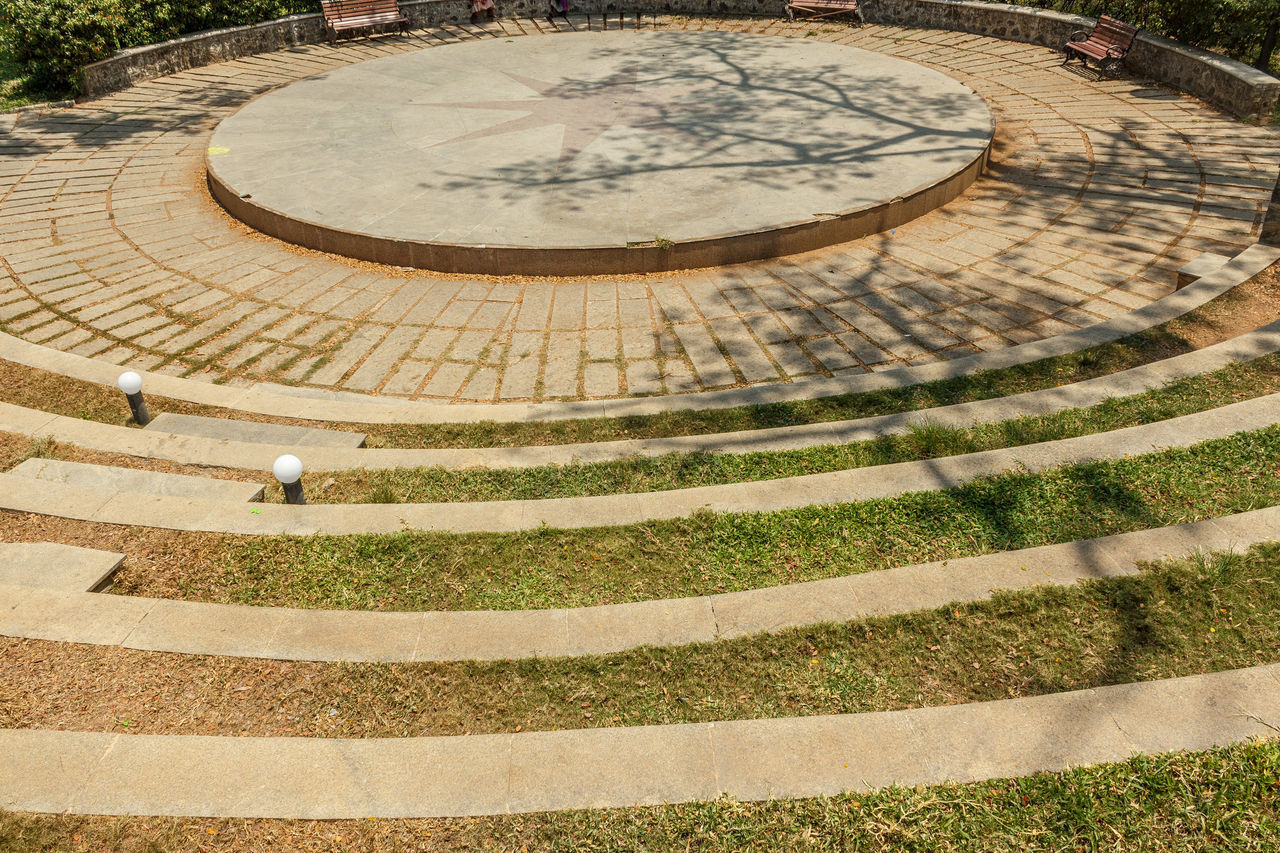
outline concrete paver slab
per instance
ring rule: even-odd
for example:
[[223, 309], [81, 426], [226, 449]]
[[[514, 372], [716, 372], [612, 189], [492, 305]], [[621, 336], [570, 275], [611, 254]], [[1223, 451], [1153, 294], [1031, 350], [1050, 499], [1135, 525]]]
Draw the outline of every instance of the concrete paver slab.
[[165, 412], [157, 415], [145, 428], [154, 432], [203, 437], [237, 442], [277, 445], [299, 445], [309, 447], [362, 448], [367, 438], [365, 434], [296, 426], [221, 418], [202, 417]]
[[96, 589], [110, 577], [125, 559], [125, 555], [56, 543], [0, 543], [0, 584], [32, 586], [80, 592]]
[[74, 488], [81, 487], [101, 492], [134, 494], [158, 497], [195, 498], [206, 500], [245, 502], [261, 501], [265, 487], [251, 483], [163, 473], [140, 469], [129, 469], [49, 459], [36, 458], [27, 460], [9, 470], [7, 476], [11, 478], [25, 478], [60, 484]]
[[518, 812], [544, 811], [571, 808], [602, 808], [622, 801], [639, 805], [656, 805], [690, 799], [712, 799], [719, 793], [712, 750], [711, 724], [591, 729], [568, 732], [531, 732], [512, 737], [509, 811]]
[[0, 730], [0, 809], [61, 813], [72, 809], [76, 792], [83, 786], [86, 773], [98, 763], [120, 736], [109, 733], [15, 730]]

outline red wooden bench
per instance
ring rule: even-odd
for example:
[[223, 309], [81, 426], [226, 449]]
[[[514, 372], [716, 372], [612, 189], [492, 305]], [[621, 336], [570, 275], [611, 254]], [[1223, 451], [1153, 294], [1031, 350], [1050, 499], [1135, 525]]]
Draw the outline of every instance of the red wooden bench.
[[1080, 30], [1072, 35], [1072, 39], [1064, 44], [1064, 65], [1075, 57], [1085, 65], [1092, 59], [1108, 77], [1117, 77], [1123, 68], [1123, 62], [1138, 31], [1136, 27], [1107, 16], [1101, 16], [1090, 34]]
[[321, 0], [324, 24], [330, 43], [334, 42], [341, 31], [362, 29], [391, 24], [397, 24], [403, 33], [409, 29], [409, 20], [399, 9], [398, 0]]
[[844, 14], [852, 14], [859, 23], [862, 23], [857, 0], [788, 0], [786, 7], [789, 19], [795, 20], [798, 16], [811, 19], [827, 18]]

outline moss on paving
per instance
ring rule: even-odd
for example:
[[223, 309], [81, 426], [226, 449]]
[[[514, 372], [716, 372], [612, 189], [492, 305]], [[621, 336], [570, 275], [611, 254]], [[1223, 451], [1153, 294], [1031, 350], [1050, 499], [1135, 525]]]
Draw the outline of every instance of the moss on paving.
[[702, 513], [683, 519], [577, 530], [536, 529], [511, 533], [452, 534], [419, 532], [377, 535], [236, 537], [219, 560], [187, 566], [177, 579], [125, 569], [117, 585], [122, 592], [139, 595], [177, 583], [182, 597], [197, 600], [345, 609], [514, 609], [592, 605], [758, 588], [849, 574], [900, 565], [1077, 540], [1225, 515], [1280, 503], [1280, 425], [1178, 449], [1129, 458], [1068, 466], [1037, 473], [1011, 471], [946, 490], [911, 493], [893, 498], [764, 513]]

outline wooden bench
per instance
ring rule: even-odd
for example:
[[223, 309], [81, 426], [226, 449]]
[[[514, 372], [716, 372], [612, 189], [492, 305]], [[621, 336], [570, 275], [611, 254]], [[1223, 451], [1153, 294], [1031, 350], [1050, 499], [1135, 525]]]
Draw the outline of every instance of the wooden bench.
[[362, 29], [397, 23], [402, 33], [409, 29], [409, 20], [399, 9], [398, 0], [321, 0], [324, 24], [330, 43], [334, 42], [341, 31]]
[[857, 0], [787, 0], [786, 7], [789, 19], [794, 20], [799, 16], [804, 18], [813, 19], [827, 18], [844, 14], [851, 14], [857, 19], [858, 23], [862, 23]]
[[1063, 45], [1064, 64], [1076, 57], [1085, 65], [1092, 59], [1108, 77], [1117, 77], [1123, 68], [1123, 62], [1138, 31], [1136, 27], [1107, 16], [1101, 16], [1090, 34], [1080, 30], [1072, 35], [1072, 39]]

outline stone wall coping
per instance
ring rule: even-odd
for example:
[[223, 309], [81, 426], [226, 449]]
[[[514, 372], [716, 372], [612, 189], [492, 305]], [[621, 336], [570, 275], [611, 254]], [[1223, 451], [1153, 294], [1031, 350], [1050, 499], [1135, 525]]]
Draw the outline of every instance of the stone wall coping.
[[230, 36], [263, 31], [272, 31], [280, 27], [313, 20], [319, 22], [321, 18], [320, 13], [302, 13], [253, 24], [207, 30], [187, 34], [162, 42], [122, 49], [111, 56], [97, 62], [87, 65], [85, 69], [96, 69], [119, 61], [150, 54], [168, 51], [176, 48], [208, 42], [216, 42]]
[[[87, 97], [96, 97], [135, 82], [214, 61], [278, 48], [284, 44], [312, 43], [325, 38], [318, 13], [306, 13], [241, 27], [233, 27], [191, 34], [157, 44], [127, 49], [84, 68], [81, 83]], [[1265, 113], [1268, 104], [1272, 110], [1280, 93], [1280, 80], [1236, 60], [1145, 32], [1140, 34], [1137, 42], [1149, 53], [1168, 55], [1211, 69], [1215, 74], [1236, 80], [1248, 95], [1198, 85], [1193, 74], [1169, 74], [1163, 82], [1187, 90], [1241, 116]], [[962, 12], [973, 12], [978, 17], [995, 13], [1050, 23], [1054, 34], [1073, 28], [1091, 28], [1096, 19], [1031, 7], [963, 0], [891, 0], [867, 0], [862, 16], [870, 23], [895, 23], [911, 17], [913, 9], [941, 9], [953, 25]], [[457, 18], [464, 4], [461, 0], [409, 0], [401, 5], [415, 25], [435, 23], [446, 18]], [[622, 0], [617, 9], [610, 3], [607, 11], [649, 11], [673, 14], [705, 14], [711, 11], [709, 3], [692, 0], [686, 4], [669, 0]], [[746, 0], [721, 0], [714, 11], [731, 16], [757, 12]], [[535, 4], [519, 0], [506, 0], [516, 13], [532, 14]], [[981, 33], [986, 30], [979, 26], [956, 26], [960, 30]], [[1159, 78], [1158, 68], [1144, 67], [1137, 70]], [[913, 25], [930, 28], [930, 21], [914, 21]], [[1038, 42], [1057, 47], [1042, 35]]]
[[1140, 31], [1136, 40], [1149, 44], [1160, 49], [1178, 54], [1196, 62], [1211, 66], [1223, 72], [1239, 78], [1251, 86], [1263, 86], [1280, 88], [1280, 79], [1249, 65], [1222, 55], [1145, 31]]

